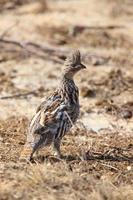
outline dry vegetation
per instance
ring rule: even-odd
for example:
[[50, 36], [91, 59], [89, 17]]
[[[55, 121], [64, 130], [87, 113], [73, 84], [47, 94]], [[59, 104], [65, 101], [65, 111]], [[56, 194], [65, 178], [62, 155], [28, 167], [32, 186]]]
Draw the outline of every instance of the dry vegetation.
[[[97, 200], [132, 200], [133, 196], [133, 68], [133, 28], [132, 24], [133, 18], [133, 4], [132, 0], [104, 0], [100, 1], [96, 0], [88, 0], [80, 1], [71, 0], [67, 1], [59, 0], [41, 0], [37, 1], [33, 0], [0, 0], [0, 112], [0, 200], [15, 199], [45, 199], [52, 200], [56, 199]], [[80, 90], [81, 115], [79, 120], [76, 125], [64, 139], [62, 143], [62, 150], [64, 154], [64, 161], [53, 157], [51, 149], [42, 149], [35, 158], [34, 163], [20, 163], [18, 159], [26, 139], [26, 134], [29, 121], [42, 97], [46, 97], [58, 85], [62, 64], [66, 56], [72, 48], [77, 48], [81, 49], [83, 62], [87, 65], [87, 70], [77, 75], [76, 80]]]

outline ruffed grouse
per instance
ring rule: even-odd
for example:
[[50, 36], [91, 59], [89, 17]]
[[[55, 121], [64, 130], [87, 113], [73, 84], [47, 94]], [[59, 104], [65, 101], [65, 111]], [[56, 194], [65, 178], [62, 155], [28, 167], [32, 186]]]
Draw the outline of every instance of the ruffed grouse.
[[23, 150], [20, 157], [20, 161], [22, 159], [31, 160], [32, 156], [33, 156], [34, 152], [41, 148], [49, 145], [52, 144], [56, 156], [61, 157], [60, 146], [60, 144], [61, 140], [64, 136], [70, 129], [76, 121], [79, 115], [79, 93], [78, 88], [75, 84], [73, 78], [76, 73], [82, 69], [87, 68], [82, 64], [81, 63], [81, 56], [79, 50], [75, 50], [70, 56], [68, 56], [64, 64], [65, 69], [64, 69], [61, 80], [59, 86], [53, 94], [47, 98], [45, 102], [42, 102], [40, 106], [38, 108], [36, 113], [32, 119], [30, 124], [29, 129], [27, 136], [27, 140]]

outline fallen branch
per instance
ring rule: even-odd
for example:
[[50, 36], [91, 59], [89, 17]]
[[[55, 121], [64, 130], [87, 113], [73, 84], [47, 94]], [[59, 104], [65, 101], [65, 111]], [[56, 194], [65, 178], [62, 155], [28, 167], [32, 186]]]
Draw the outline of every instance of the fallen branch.
[[[39, 44], [32, 42], [21, 42], [13, 40], [9, 40], [1, 38], [0, 39], [0, 49], [2, 49], [2, 53], [4, 51], [9, 53], [10, 52], [20, 52], [25, 54], [23, 55], [36, 56], [43, 59], [52, 61], [57, 63], [62, 64], [65, 59], [69, 53], [72, 49], [62, 47], [56, 47], [48, 44], [42, 43], [44, 44]], [[107, 63], [109, 60], [110, 59], [99, 55], [87, 53], [84, 54], [82, 54], [82, 59], [83, 61], [91, 63], [93, 65], [101, 65]], [[8, 46], [4, 46], [5, 43]], [[12, 45], [14, 46], [9, 46]]]
[[99, 26], [86, 26], [80, 25], [76, 25], [71, 27], [70, 26], [69, 33], [71, 36], [75, 36], [79, 33], [81, 33], [86, 30], [91, 30], [89, 31], [94, 30], [96, 31], [97, 30], [102, 30], [102, 31], [106, 30], [110, 30], [124, 28], [124, 26], [111, 25]]
[[35, 91], [29, 91], [31, 92], [24, 93], [20, 93], [12, 95], [0, 97], [1, 100], [14, 98], [23, 97], [30, 95], [35, 95], [38, 93]]
[[[9, 40], [1, 38], [0, 39], [0, 44], [2, 45], [2, 49], [4, 50], [9, 52], [16, 51], [16, 52], [19, 51], [25, 52], [31, 56], [34, 55], [40, 58], [48, 60], [51, 60], [58, 63], [62, 63], [62, 60], [66, 58], [66, 54], [70, 51], [65, 51], [60, 49], [56, 47], [55, 47], [45, 44], [42, 45], [31, 42], [21, 42], [13, 40]], [[14, 45], [14, 49], [13, 50], [13, 46], [11, 47], [6, 46], [5, 49], [3, 48], [5, 47], [1, 44], [12, 45]], [[16, 49], [16, 47], [18, 48], [20, 49]], [[8, 49], [6, 48], [8, 47]]]

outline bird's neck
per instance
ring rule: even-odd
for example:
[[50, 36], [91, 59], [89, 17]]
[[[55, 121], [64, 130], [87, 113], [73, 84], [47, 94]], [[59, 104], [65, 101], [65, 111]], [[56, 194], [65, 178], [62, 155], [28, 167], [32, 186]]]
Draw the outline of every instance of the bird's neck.
[[70, 97], [76, 89], [77, 90], [78, 90], [77, 86], [75, 84], [74, 80], [64, 76], [61, 81], [60, 87], [62, 91], [63, 90], [66, 91], [69, 95]]
[[66, 72], [62, 74], [62, 79], [65, 80], [72, 80], [73, 81], [74, 74], [71, 72]]
[[62, 76], [61, 83], [62, 86], [68, 84], [68, 85], [71, 84], [75, 84], [73, 78], [74, 77], [69, 76], [66, 74]]
[[71, 105], [78, 104], [78, 98], [79, 94], [78, 89], [74, 82], [74, 80], [64, 76], [61, 81], [60, 88], [60, 90], [62, 94], [62, 96], [64, 99], [65, 100], [71, 104]]

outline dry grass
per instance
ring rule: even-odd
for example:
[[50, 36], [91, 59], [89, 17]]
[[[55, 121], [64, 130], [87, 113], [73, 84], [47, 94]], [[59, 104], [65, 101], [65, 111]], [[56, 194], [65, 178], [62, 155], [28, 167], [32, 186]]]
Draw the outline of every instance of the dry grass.
[[[18, 118], [12, 117], [5, 122], [1, 121], [0, 131], [1, 139], [0, 158], [1, 156], [0, 171], [0, 176], [1, 180], [0, 187], [0, 195], [2, 199], [29, 199], [33, 198], [42, 199], [45, 197], [47, 199], [93, 199], [108, 199], [112, 200], [117, 199], [132, 199], [133, 190], [132, 189], [133, 179], [132, 162], [133, 158], [132, 149], [132, 137], [122, 136], [119, 134], [106, 134], [98, 135], [95, 133], [87, 132], [87, 130], [79, 129], [74, 129], [71, 134], [64, 138], [62, 146], [63, 152], [67, 159], [63, 160], [59, 160], [53, 157], [50, 149], [45, 149], [41, 151], [39, 155], [35, 157], [35, 163], [29, 163], [27, 164], [19, 163], [18, 158], [24, 144], [27, 123], [27, 119], [20, 117]], [[114, 151], [115, 147], [117, 151]]]
[[[56, 199], [82, 199], [86, 200], [88, 199], [97, 200], [101, 199], [102, 200], [106, 199], [113, 200], [119, 199], [123, 200], [125, 199], [131, 200], [133, 193], [132, 187], [127, 185], [118, 187], [114, 186], [109, 180], [101, 180], [95, 179], [90, 175], [86, 173], [80, 174], [76, 172], [71, 172], [67, 164], [66, 163], [50, 165], [52, 164], [46, 164], [41, 165], [24, 167], [26, 168], [23, 172], [21, 167], [14, 164], [10, 169], [12, 169], [12, 174], [10, 178], [13, 182], [2, 182], [1, 187], [0, 196], [1, 194], [2, 199], [29, 199], [33, 198], [40, 199], [51, 199], [49, 200]], [[9, 169], [6, 169], [7, 173]], [[15, 181], [14, 179], [15, 176]]]

